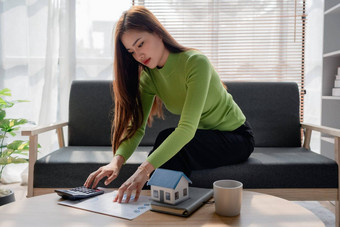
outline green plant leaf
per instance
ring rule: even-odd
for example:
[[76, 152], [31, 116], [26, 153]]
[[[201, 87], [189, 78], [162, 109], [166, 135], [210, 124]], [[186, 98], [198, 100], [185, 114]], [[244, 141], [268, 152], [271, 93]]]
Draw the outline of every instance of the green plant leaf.
[[19, 129], [19, 127], [15, 127], [21, 125], [22, 125], [28, 122], [27, 121], [26, 119], [4, 119], [0, 121], [0, 129], [5, 132], [11, 132]]
[[[28, 151], [29, 149], [29, 141], [23, 141], [23, 142], [19, 148], [18, 150], [23, 151]], [[41, 148], [40, 144], [38, 144], [37, 148]]]
[[11, 91], [9, 90], [11, 89], [5, 88], [1, 90], [0, 91], [0, 96], [11, 96]]
[[0, 109], [8, 108], [12, 107], [15, 103], [13, 102], [7, 101], [0, 97]]
[[12, 153], [12, 154], [21, 155], [28, 156], [29, 155], [29, 151], [27, 150], [17, 150]]
[[14, 102], [16, 103], [29, 102], [31, 101], [27, 100], [15, 100]]
[[11, 125], [9, 126], [14, 127], [20, 125], [22, 125], [28, 122], [27, 121], [26, 119], [20, 119], [22, 118], [18, 119], [11, 119]]
[[7, 157], [11, 155], [11, 154], [15, 151], [11, 149], [7, 149], [3, 151], [1, 157]]
[[0, 160], [0, 165], [5, 165], [10, 164], [14, 163], [12, 164], [27, 163], [28, 161], [28, 160], [24, 158], [12, 157], [1, 157]]
[[14, 137], [15, 135], [16, 137], [16, 133], [9, 131], [8, 133]]
[[12, 107], [15, 103], [30, 102], [27, 100], [12, 100], [10, 101], [3, 98], [3, 97], [8, 96], [6, 97], [11, 96], [11, 92], [10, 89], [6, 88], [5, 88], [1, 90], [0, 91], [0, 109], [8, 108]]
[[0, 97], [0, 107], [2, 110], [3, 106], [4, 105], [7, 103], [4, 99]]
[[14, 141], [6, 146], [8, 147], [6, 148], [13, 150], [22, 150], [23, 147], [24, 149], [25, 143], [25, 142], [21, 140], [16, 140]]
[[0, 128], [4, 130], [1, 131], [8, 131], [6, 130], [11, 127], [9, 126], [10, 124], [10, 120], [8, 119], [4, 119], [0, 121]]
[[[20, 129], [20, 125], [26, 124], [28, 122], [26, 119], [20, 118], [16, 119], [12, 119], [6, 118], [6, 111], [3, 109], [13, 107], [17, 103], [30, 102], [26, 100], [7, 100], [7, 97], [12, 95], [10, 89], [6, 88], [1, 90], [0, 91], [0, 138], [3, 144], [4, 140], [2, 139], [10, 137], [7, 135], [15, 136]], [[14, 163], [24, 163], [28, 162], [28, 158], [21, 158], [29, 155], [29, 141], [16, 140], [6, 145], [2, 144], [0, 148], [0, 166], [9, 164]], [[38, 148], [42, 147], [38, 143]], [[1, 170], [0, 173], [1, 176]]]
[[[29, 148], [29, 141], [16, 140], [6, 146], [4, 146], [2, 147], [7, 149], [3, 151], [3, 155], [1, 156], [7, 156], [13, 153], [14, 154], [28, 154]], [[42, 147], [41, 146], [39, 143], [37, 146], [38, 149]], [[39, 150], [36, 151], [39, 152]]]
[[0, 121], [4, 119], [6, 115], [6, 111], [1, 109], [0, 110]]

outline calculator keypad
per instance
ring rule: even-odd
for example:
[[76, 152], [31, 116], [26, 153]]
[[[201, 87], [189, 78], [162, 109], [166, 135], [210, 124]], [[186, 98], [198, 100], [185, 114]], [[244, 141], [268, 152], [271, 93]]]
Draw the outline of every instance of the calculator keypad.
[[95, 192], [99, 190], [97, 189], [86, 188], [85, 186], [80, 186], [82, 187], [78, 187], [71, 189], [71, 191], [80, 192], [88, 194], [94, 193]]
[[85, 186], [80, 186], [82, 187], [77, 187], [66, 190], [60, 189], [56, 189], [55, 192], [56, 192], [61, 196], [64, 198], [73, 200], [87, 198], [94, 196], [99, 195], [104, 193], [104, 191], [99, 189], [86, 188]]

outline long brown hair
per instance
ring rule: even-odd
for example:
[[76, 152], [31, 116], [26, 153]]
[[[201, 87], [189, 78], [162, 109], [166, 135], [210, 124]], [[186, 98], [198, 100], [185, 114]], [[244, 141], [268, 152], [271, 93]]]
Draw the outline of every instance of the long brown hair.
[[[144, 68], [144, 66], [135, 60], [131, 54], [126, 50], [121, 40], [123, 34], [129, 30], [144, 31], [155, 34], [161, 37], [165, 47], [172, 53], [178, 53], [189, 49], [179, 44], [173, 37], [172, 37], [151, 12], [142, 6], [133, 6], [127, 11], [125, 11], [118, 21], [116, 26], [115, 33], [114, 74], [115, 78], [113, 82], [113, 87], [115, 103], [114, 121], [112, 125], [111, 136], [112, 147], [115, 155], [118, 148], [123, 141], [132, 137], [140, 126], [141, 127], [143, 119], [143, 114], [139, 89], [139, 78], [140, 74]], [[162, 112], [162, 105], [159, 99], [156, 96], [148, 121], [150, 124], [152, 121], [152, 116], [156, 114], [160, 116]]]

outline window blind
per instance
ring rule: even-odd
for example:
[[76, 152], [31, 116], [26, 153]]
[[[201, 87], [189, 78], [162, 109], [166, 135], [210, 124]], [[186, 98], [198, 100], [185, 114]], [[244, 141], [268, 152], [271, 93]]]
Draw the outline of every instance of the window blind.
[[137, 5], [143, 5], [153, 13], [178, 42], [185, 46], [195, 48], [206, 54], [223, 80], [232, 81], [278, 81], [282, 82], [292, 81], [297, 83], [301, 92], [301, 121], [303, 121], [304, 72], [305, 34], [306, 19], [305, 10], [305, 0], [204, 0], [136, 0], [131, 3]]

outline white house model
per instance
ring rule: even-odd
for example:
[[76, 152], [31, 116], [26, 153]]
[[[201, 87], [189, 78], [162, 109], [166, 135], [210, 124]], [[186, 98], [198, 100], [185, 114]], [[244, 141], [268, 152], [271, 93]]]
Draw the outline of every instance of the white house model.
[[178, 171], [163, 169], [157, 168], [148, 182], [148, 185], [151, 185], [151, 197], [154, 201], [171, 204], [175, 205], [176, 204], [189, 198], [189, 188], [188, 183], [192, 183], [190, 179], [182, 172]]

